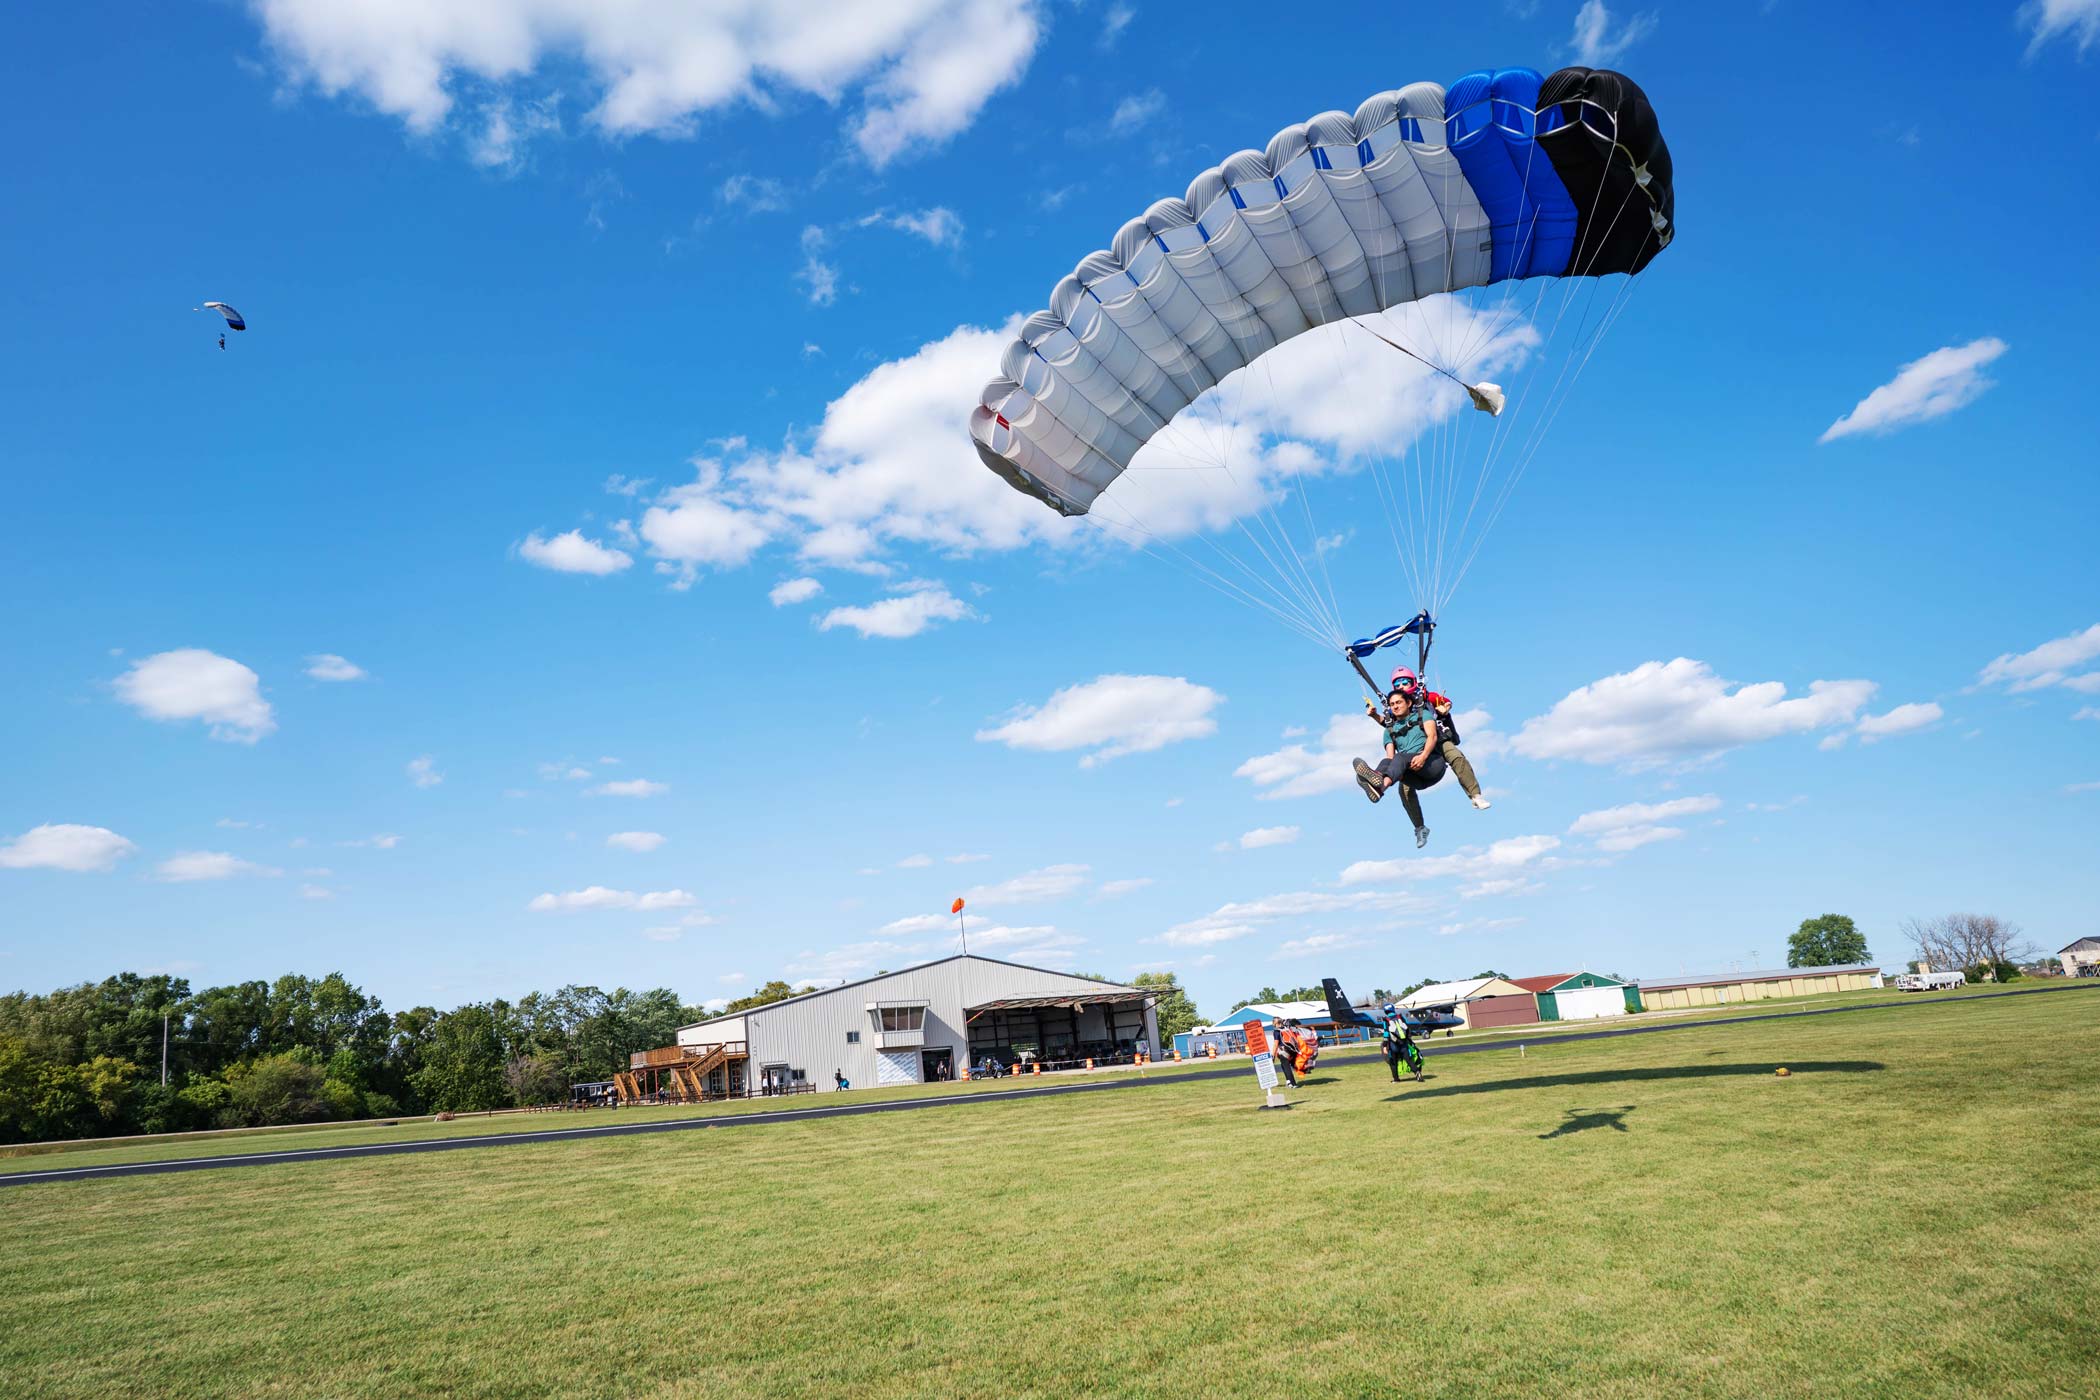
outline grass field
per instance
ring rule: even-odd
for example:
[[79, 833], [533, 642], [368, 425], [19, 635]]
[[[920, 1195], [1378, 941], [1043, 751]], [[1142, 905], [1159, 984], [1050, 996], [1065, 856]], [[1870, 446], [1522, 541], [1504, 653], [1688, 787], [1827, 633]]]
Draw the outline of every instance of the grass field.
[[2090, 1290], [2100, 1262], [2100, 995], [2074, 991], [1432, 1059], [1430, 1082], [1394, 1088], [1375, 1059], [1331, 1058], [1284, 1113], [1258, 1113], [1251, 1077], [772, 1127], [17, 1188], [0, 1193], [0, 1375], [12, 1397], [81, 1396], [1245, 1396], [2095, 1395], [2100, 1389]]
[[[933, 1096], [1047, 1085], [1070, 1076], [1029, 1076], [920, 1086], [852, 1090], [843, 1100], [826, 1094], [696, 1105], [666, 1105], [575, 1113], [466, 1116], [445, 1123], [422, 1117], [342, 1125], [292, 1125], [280, 1128], [173, 1134], [158, 1137], [52, 1144], [27, 1143], [0, 1146], [0, 1173], [81, 1168], [211, 1156], [232, 1156], [474, 1136], [498, 1135], [827, 1106], [839, 1103]], [[1971, 987], [1950, 993], [1909, 994], [1886, 990], [1871, 990], [1656, 1013], [1609, 1024], [1567, 1023], [1488, 1032], [1460, 1031], [1433, 1037], [1434, 1048], [1486, 1038], [1498, 1042], [1624, 1026], [1649, 1026], [1942, 998], [1991, 990]], [[1328, 1052], [1343, 1055], [1375, 1053], [1375, 1044]], [[1128, 1070], [1101, 1070], [1094, 1077], [1121, 1078], [1136, 1074]], [[1169, 1061], [1147, 1071], [1154, 1076], [1177, 1068]]]

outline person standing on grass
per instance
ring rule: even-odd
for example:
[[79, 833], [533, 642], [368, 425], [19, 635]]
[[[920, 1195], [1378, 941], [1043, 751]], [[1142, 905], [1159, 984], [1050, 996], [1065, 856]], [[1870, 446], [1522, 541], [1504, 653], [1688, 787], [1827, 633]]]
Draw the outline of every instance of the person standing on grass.
[[850, 1081], [844, 1077], [841, 1069], [835, 1068], [834, 1072], [835, 1090], [841, 1092], [850, 1089]]

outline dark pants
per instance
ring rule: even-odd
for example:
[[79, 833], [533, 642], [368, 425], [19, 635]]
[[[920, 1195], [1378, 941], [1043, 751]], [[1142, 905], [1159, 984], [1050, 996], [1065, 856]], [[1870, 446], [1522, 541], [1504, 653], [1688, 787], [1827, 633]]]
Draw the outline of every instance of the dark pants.
[[1290, 1053], [1272, 1045], [1272, 1060], [1288, 1086], [1293, 1088], [1297, 1088], [1297, 1080]]
[[1419, 769], [1412, 768], [1409, 756], [1386, 757], [1377, 766], [1376, 771], [1391, 780], [1392, 786], [1398, 789], [1403, 804], [1414, 826], [1419, 828], [1425, 825], [1422, 810], [1415, 792], [1435, 785], [1445, 774], [1447, 765], [1441, 754], [1432, 753]]

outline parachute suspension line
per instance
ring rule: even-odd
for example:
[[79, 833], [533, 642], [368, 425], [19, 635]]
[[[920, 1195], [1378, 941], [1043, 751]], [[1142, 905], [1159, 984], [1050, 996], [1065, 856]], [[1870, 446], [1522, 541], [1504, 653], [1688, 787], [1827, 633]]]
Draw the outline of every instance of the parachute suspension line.
[[1244, 589], [1137, 521], [1134, 516], [1127, 522], [1114, 521], [1090, 511], [1086, 518], [1097, 521], [1103, 529], [1127, 529], [1142, 538], [1137, 546], [1163, 561], [1165, 556], [1157, 552], [1150, 541], [1162, 547], [1184, 562], [1195, 577], [1222, 594], [1268, 614], [1316, 646], [1326, 650], [1330, 642], [1304, 619], [1295, 613], [1275, 606]]
[[[1628, 293], [1625, 288], [1585, 347], [1582, 333], [1597, 296], [1597, 281], [1589, 276], [1590, 264], [1551, 279], [1555, 283], [1573, 282], [1574, 286], [1564, 287], [1551, 324], [1540, 345], [1541, 359], [1556, 339], [1569, 310], [1578, 296], [1586, 304], [1579, 323], [1574, 348], [1562, 362], [1539, 415], [1531, 421], [1508, 477], [1501, 484], [1478, 535], [1466, 549], [1465, 536], [1485, 490], [1509, 444], [1526, 401], [1531, 397], [1529, 380], [1520, 391], [1512, 422], [1498, 424], [1476, 477], [1464, 518], [1459, 525], [1459, 547], [1465, 550], [1464, 559], [1447, 589], [1440, 578], [1437, 606], [1441, 610], [1457, 587], [1544, 440], [1589, 356], [1593, 354]], [[1605, 185], [1600, 181], [1587, 217], [1578, 227], [1594, 225]], [[1529, 320], [1537, 325], [1547, 289], [1543, 280]], [[1533, 141], [1527, 154], [1526, 179], [1537, 154], [1536, 111], [1534, 115]], [[1631, 201], [1632, 191], [1621, 202], [1605, 232], [1607, 237]], [[1594, 239], [1590, 265], [1601, 252], [1605, 238]], [[1525, 238], [1527, 244], [1538, 223], [1535, 216]], [[1628, 286], [1636, 279], [1628, 276]]]
[[1498, 520], [1512, 492], [1521, 480], [1587, 364], [1601, 344], [1605, 335], [1623, 312], [1639, 282], [1638, 274], [1629, 275], [1604, 315], [1571, 371], [1564, 369], [1567, 389], [1551, 400], [1542, 422], [1536, 426], [1496, 501], [1450, 591], [1455, 592], [1489, 532]]

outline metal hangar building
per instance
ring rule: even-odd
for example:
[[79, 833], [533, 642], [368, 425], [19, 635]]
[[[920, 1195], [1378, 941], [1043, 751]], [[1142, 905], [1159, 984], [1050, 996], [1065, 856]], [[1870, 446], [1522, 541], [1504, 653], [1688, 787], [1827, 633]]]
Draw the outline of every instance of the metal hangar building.
[[1167, 989], [1134, 987], [967, 954], [960, 954], [681, 1027], [676, 1040], [684, 1055], [718, 1071], [727, 1092], [761, 1094], [834, 1087], [836, 1073], [857, 1087], [940, 1081], [991, 1059], [1008, 1068], [1025, 1061], [1051, 1069], [1128, 1059], [1135, 1050], [1157, 1056], [1156, 1000]]

